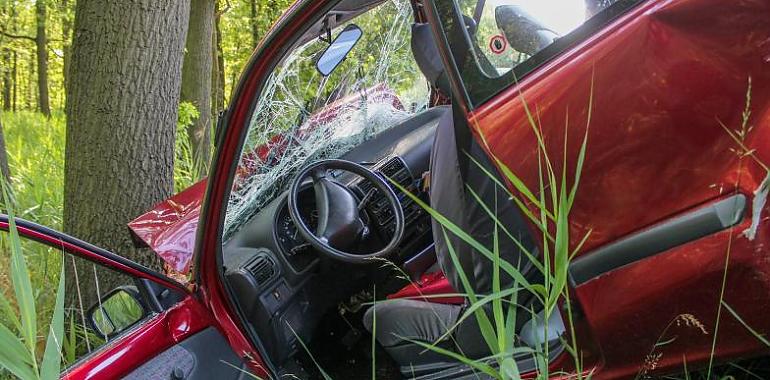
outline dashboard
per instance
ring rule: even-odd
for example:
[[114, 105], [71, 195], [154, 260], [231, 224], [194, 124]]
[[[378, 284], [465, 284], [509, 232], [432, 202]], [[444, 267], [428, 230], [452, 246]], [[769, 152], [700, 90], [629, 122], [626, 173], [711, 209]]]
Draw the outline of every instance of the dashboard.
[[[310, 339], [321, 316], [350, 294], [359, 290], [358, 283], [367, 283], [367, 271], [356, 265], [346, 264], [321, 255], [302, 238], [289, 214], [287, 200], [288, 191], [284, 191], [257, 214], [224, 244], [224, 256], [225, 276], [244, 316], [277, 366], [297, 351], [297, 339]], [[427, 195], [421, 192], [420, 181], [424, 172], [428, 171], [434, 134], [440, 118], [451, 110], [447, 107], [434, 107], [408, 119], [354, 148], [341, 158], [367, 166], [376, 173], [391, 178], [410, 191], [427, 201]], [[400, 200], [405, 219], [404, 235], [398, 250], [389, 259], [400, 265], [419, 253], [432, 243], [430, 216], [409, 197], [394, 188]], [[393, 214], [385, 195], [374, 191], [362, 215], [372, 230], [367, 239], [354, 249], [364, 253], [372, 252], [387, 244], [393, 233]], [[314, 192], [309, 184], [300, 190], [298, 201], [301, 216], [310, 229], [314, 229], [317, 222]], [[360, 199], [370, 192], [371, 184], [345, 172], [330, 172], [335, 181], [348, 187]]]

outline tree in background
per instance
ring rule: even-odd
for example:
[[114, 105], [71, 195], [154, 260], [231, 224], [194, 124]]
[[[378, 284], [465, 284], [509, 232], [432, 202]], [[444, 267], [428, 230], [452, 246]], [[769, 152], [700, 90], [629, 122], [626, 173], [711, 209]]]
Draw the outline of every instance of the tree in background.
[[36, 34], [35, 39], [37, 64], [38, 84], [38, 108], [40, 112], [49, 117], [51, 116], [51, 112], [50, 105], [48, 87], [48, 41], [46, 29], [47, 7], [46, 0], [37, 0], [35, 5], [36, 11]]
[[[66, 150], [63, 225], [66, 232], [152, 268], [159, 268], [158, 258], [152, 252], [135, 249], [125, 224], [172, 194], [175, 138], [182, 74], [182, 65], [190, 9], [188, 0], [144, 0], [124, 1], [78, 0], [76, 5], [67, 106]], [[92, 268], [78, 268], [80, 288], [93, 285]], [[104, 289], [109, 289], [109, 281], [99, 278]], [[72, 268], [68, 266], [68, 278], [73, 278]], [[85, 305], [95, 300], [82, 300]]]
[[[34, 36], [17, 32], [18, 24], [26, 21], [18, 14], [15, 0], [3, 5], [2, 13], [7, 16], [6, 22], [0, 28], [0, 35], [5, 39], [16, 41], [26, 41], [34, 43], [34, 53], [25, 50], [30, 58], [29, 62], [26, 66], [30, 75], [26, 78], [28, 82], [25, 88], [27, 93], [24, 99], [26, 104], [31, 105], [35, 99], [38, 111], [49, 117], [51, 113], [49, 90], [49, 62], [48, 58], [49, 42], [47, 32], [47, 0], [36, 0], [34, 4], [34, 16], [33, 21], [35, 32]], [[16, 47], [9, 49], [10, 43], [3, 43], [4, 49], [2, 58], [4, 63], [3, 92], [3, 106], [6, 110], [15, 109], [18, 89], [18, 79], [17, 62], [18, 50], [24, 50]], [[35, 85], [31, 85], [34, 81]]]
[[223, 8], [217, 1], [217, 7], [214, 22], [213, 44], [214, 48], [213, 54], [212, 83], [212, 119], [216, 121], [220, 112], [224, 111], [225, 99], [225, 63], [222, 43], [223, 39], [221, 24], [222, 17], [230, 8], [229, 4]]
[[5, 141], [4, 133], [2, 125], [2, 121], [0, 118], [0, 173], [6, 181], [10, 180], [10, 172], [8, 163], [6, 146]]
[[214, 0], [191, 0], [190, 6], [189, 25], [186, 42], [186, 50], [182, 73], [181, 100], [193, 104], [198, 111], [199, 115], [187, 129], [187, 134], [192, 146], [193, 160], [199, 177], [204, 175], [208, 168], [211, 141], [210, 134], [212, 123], [211, 113], [212, 105], [212, 82], [214, 50], [213, 45], [214, 39], [215, 5]]

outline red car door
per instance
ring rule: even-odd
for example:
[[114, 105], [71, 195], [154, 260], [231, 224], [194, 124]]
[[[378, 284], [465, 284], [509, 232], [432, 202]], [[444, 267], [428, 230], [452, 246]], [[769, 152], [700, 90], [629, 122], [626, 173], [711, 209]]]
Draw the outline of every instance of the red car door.
[[[220, 332], [210, 313], [201, 302], [198, 295], [172, 279], [143, 267], [117, 255], [72, 237], [25, 220], [15, 219], [25, 256], [39, 258], [47, 265], [62, 259], [66, 274], [65, 336], [62, 343], [64, 363], [62, 377], [69, 379], [155, 378], [176, 379], [241, 378], [247, 374], [243, 362]], [[136, 307], [136, 313], [110, 318], [111, 305], [122, 295], [121, 303], [129, 302]], [[5, 235], [9, 229], [8, 215], [0, 215], [0, 235]], [[47, 289], [34, 289], [38, 294], [47, 295]], [[85, 286], [92, 278], [96, 281], [96, 286]]]
[[[589, 238], [569, 266], [579, 342], [587, 370], [595, 370], [595, 378], [620, 378], [655, 372], [672, 372], [705, 366], [710, 362], [757, 355], [767, 350], [737, 317], [760, 334], [770, 333], [770, 321], [763, 313], [770, 301], [770, 263], [767, 249], [770, 237], [765, 204], [768, 189], [770, 78], [770, 1], [664, 0], [632, 1], [593, 1], [605, 8], [573, 30], [513, 62], [513, 69], [503, 73], [496, 61], [509, 43], [517, 43], [499, 22], [486, 29], [482, 18], [474, 37], [462, 25], [462, 15], [474, 10], [469, 1], [434, 1], [429, 13], [444, 44], [445, 66], [452, 68], [453, 91], [476, 137], [483, 135], [490, 152], [524, 180], [529, 189], [538, 189], [538, 145], [524, 105], [535, 115], [557, 174], [562, 172], [562, 157], [566, 157], [568, 178], [572, 178], [583, 138], [587, 133], [587, 153], [569, 225], [573, 248], [587, 233]], [[493, 74], [485, 66], [495, 66]]]

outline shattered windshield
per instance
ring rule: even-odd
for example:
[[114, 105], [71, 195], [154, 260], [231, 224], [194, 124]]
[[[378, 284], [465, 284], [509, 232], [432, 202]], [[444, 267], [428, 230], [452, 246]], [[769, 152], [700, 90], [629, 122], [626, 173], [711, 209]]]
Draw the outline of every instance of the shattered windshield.
[[228, 206], [225, 223], [225, 239], [227, 239], [262, 208], [287, 188], [299, 168], [314, 160], [339, 157], [361, 143], [427, 107], [428, 87], [415, 62], [410, 49], [410, 35], [412, 20], [412, 10], [408, 0], [392, 0], [374, 8], [346, 23], [337, 26], [332, 32], [333, 37], [350, 24], [356, 24], [363, 32], [360, 40], [342, 63], [327, 76], [321, 75], [316, 68], [317, 58], [330, 44], [317, 37], [291, 51], [271, 75], [253, 113]]

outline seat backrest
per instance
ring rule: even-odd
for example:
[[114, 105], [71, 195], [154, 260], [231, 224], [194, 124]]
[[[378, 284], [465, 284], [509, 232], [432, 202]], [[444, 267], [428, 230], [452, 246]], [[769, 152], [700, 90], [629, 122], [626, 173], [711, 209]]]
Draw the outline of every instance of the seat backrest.
[[416, 62], [421, 71], [428, 81], [435, 87], [439, 89], [446, 95], [450, 94], [446, 75], [441, 58], [438, 47], [433, 37], [430, 25], [426, 23], [416, 23], [412, 25], [411, 44], [411, 48]]
[[[497, 182], [486, 173], [498, 173], [492, 162], [473, 137], [468, 136], [470, 141], [457, 142], [453, 112], [447, 112], [440, 120], [436, 131], [430, 165], [430, 203], [432, 208], [472, 237], [490, 251], [494, 251], [494, 234], [497, 227], [500, 258], [518, 269], [529, 280], [538, 282], [539, 273], [520, 247], [526, 248], [533, 256], [537, 257], [537, 247], [521, 212], [506, 190], [496, 183], [505, 183], [499, 177]], [[451, 256], [450, 249], [453, 250], [475, 293], [488, 294], [492, 289], [494, 262], [433, 219], [433, 232], [438, 262], [453, 287], [460, 292], [466, 291], [459, 277], [459, 269]], [[501, 285], [503, 289], [512, 286], [513, 278], [501, 272]], [[526, 297], [522, 296], [519, 301], [524, 302]], [[501, 226], [496, 226], [496, 218]]]

